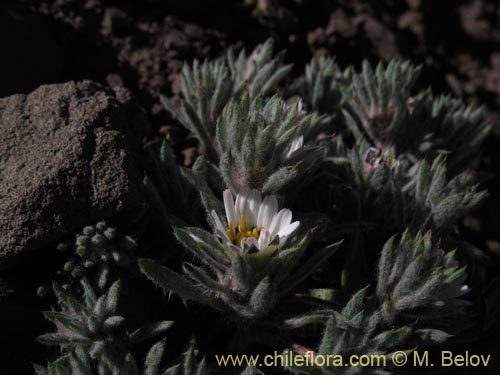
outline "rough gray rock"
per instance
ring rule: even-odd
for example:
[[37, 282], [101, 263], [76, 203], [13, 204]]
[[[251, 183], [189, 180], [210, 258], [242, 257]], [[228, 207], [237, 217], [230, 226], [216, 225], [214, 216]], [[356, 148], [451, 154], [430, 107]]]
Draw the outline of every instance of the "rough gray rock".
[[4, 266], [88, 224], [120, 214], [144, 208], [146, 200], [142, 188], [142, 170], [140, 163], [142, 137], [147, 121], [142, 111], [126, 90], [119, 88], [111, 90], [89, 81], [41, 86], [29, 95], [14, 95], [0, 100], [0, 266]]

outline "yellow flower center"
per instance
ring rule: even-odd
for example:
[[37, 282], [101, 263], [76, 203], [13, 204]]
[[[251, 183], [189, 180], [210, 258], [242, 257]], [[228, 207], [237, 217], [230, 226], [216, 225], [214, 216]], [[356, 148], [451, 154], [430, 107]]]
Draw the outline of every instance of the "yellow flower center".
[[235, 228], [232, 220], [229, 220], [229, 229], [226, 230], [226, 234], [233, 243], [238, 246], [241, 246], [241, 242], [243, 238], [247, 238], [252, 237], [258, 240], [259, 236], [259, 231], [256, 227], [251, 228], [247, 228], [244, 215], [242, 213], [239, 225]]

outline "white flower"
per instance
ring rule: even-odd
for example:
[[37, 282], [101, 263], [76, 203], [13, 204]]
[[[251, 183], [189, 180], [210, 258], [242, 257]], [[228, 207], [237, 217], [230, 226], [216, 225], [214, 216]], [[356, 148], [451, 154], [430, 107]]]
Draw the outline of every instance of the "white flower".
[[304, 141], [304, 139], [302, 135], [300, 135], [292, 140], [288, 149], [286, 156], [287, 159], [291, 157], [294, 152], [303, 147]]
[[292, 222], [292, 212], [288, 209], [282, 209], [278, 212], [278, 202], [275, 196], [269, 195], [262, 200], [261, 193], [256, 190], [244, 189], [237, 195], [235, 201], [232, 192], [228, 188], [223, 194], [227, 225], [223, 224], [216, 212], [212, 210], [212, 216], [215, 222], [217, 235], [235, 252], [241, 253], [245, 247], [254, 246], [260, 251], [273, 251], [279, 248], [283, 245], [290, 234], [298, 228], [300, 221]]

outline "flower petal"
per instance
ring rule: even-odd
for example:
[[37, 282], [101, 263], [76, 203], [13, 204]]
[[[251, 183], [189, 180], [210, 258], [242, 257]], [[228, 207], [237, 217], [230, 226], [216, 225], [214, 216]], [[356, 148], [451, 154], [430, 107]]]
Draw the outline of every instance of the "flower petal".
[[236, 197], [235, 204], [236, 213], [238, 220], [237, 222], [233, 222], [235, 226], [238, 224], [240, 219], [241, 215], [245, 215], [245, 219], [246, 218], [247, 204], [247, 198], [250, 192], [250, 189], [246, 188], [242, 188], [240, 192], [238, 193]]
[[241, 240], [241, 248], [244, 249], [246, 248], [244, 247], [249, 247], [254, 246], [258, 248], [258, 241], [256, 238], [252, 237], [246, 237]]
[[259, 230], [263, 228], [267, 228], [268, 229], [271, 224], [273, 219], [277, 212], [278, 204], [277, 200], [275, 196], [270, 195], [265, 198], [260, 207], [259, 212], [257, 218], [257, 227]]
[[262, 203], [261, 193], [258, 190], [252, 189], [249, 194], [247, 202], [247, 211], [246, 215], [247, 225], [250, 227], [257, 227], [257, 219], [260, 207]]
[[228, 225], [231, 220], [233, 224], [233, 225], [237, 225], [239, 223], [239, 219], [237, 216], [233, 198], [233, 195], [230, 189], [226, 189], [223, 194], [223, 198]]
[[269, 245], [271, 241], [271, 239], [270, 232], [266, 229], [262, 229], [259, 236], [257, 247], [260, 251], [265, 250]]
[[288, 150], [286, 154], [286, 158], [290, 158], [294, 152], [303, 147], [304, 142], [304, 138], [301, 134], [300, 136], [296, 138], [291, 142]]
[[222, 223], [220, 219], [215, 210], [212, 210], [211, 213], [211, 215], [214, 220], [215, 225], [217, 230], [220, 230], [224, 232], [226, 229], [226, 228]]
[[273, 219], [269, 229], [272, 235], [278, 234], [279, 231], [286, 226], [289, 225], [292, 219], [292, 214], [290, 210], [288, 209], [282, 209]]
[[242, 248], [239, 247], [235, 245], [230, 242], [228, 242], [227, 245], [230, 250], [236, 254], [242, 254]]
[[229, 238], [224, 230], [216, 229], [216, 234], [220, 239], [225, 241], [231, 243], [231, 242], [230, 238]]
[[299, 227], [300, 223], [301, 222], [298, 221], [291, 223], [281, 228], [279, 232], [278, 231], [278, 235], [280, 238], [288, 236], [293, 232]]

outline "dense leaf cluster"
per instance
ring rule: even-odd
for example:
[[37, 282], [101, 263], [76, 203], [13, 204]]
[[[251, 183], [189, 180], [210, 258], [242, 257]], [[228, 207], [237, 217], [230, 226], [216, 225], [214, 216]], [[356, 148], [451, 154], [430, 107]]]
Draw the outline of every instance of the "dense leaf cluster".
[[[273, 43], [269, 40], [250, 54], [229, 52], [226, 60], [186, 64], [182, 73], [182, 100], [161, 99], [168, 110], [200, 143], [199, 156], [191, 167], [182, 167], [176, 161], [170, 140], [166, 139], [146, 170], [145, 186], [151, 198], [151, 223], [162, 228], [161, 241], [170, 241], [163, 256], [136, 255], [127, 244], [133, 240], [115, 241], [117, 234], [110, 228], [88, 227], [77, 238], [76, 253], [82, 260], [70, 260], [64, 268], [82, 283], [68, 283], [66, 290], [54, 284], [58, 308], [45, 314], [57, 326], [57, 333], [40, 336], [40, 341], [65, 347], [69, 352], [46, 369], [38, 368], [40, 374], [92, 373], [107, 374], [203, 374], [211, 368], [218, 372], [254, 374], [255, 368], [217, 368], [212, 357], [195, 364], [193, 348], [179, 364], [161, 371], [166, 341], [155, 343], [139, 367], [133, 353], [136, 339], [161, 334], [172, 324], [168, 321], [147, 325], [130, 334], [117, 304], [121, 284], [134, 282], [140, 272], [166, 294], [179, 296], [193, 315], [206, 319], [202, 331], [189, 314], [181, 324], [190, 326], [196, 339], [225, 353], [269, 353], [291, 350], [302, 356], [306, 349], [321, 355], [381, 354], [389, 357], [394, 350], [439, 349], [449, 345], [472, 344], [486, 339], [499, 327], [500, 296], [493, 280], [487, 289], [483, 280], [469, 275], [469, 268], [480, 274], [488, 256], [465, 240], [461, 230], [461, 220], [479, 205], [485, 196], [474, 173], [489, 126], [482, 121], [481, 109], [472, 109], [454, 97], [434, 95], [430, 89], [418, 92], [415, 87], [420, 69], [407, 62], [394, 61], [372, 68], [366, 61], [358, 72], [352, 67], [343, 70], [329, 57], [310, 62], [302, 79], [286, 80], [292, 66], [283, 64], [284, 55], [273, 56]], [[271, 252], [241, 244], [223, 234], [215, 217], [223, 217], [227, 202], [221, 199], [226, 188], [237, 194], [254, 188], [264, 195], [275, 195], [281, 206], [290, 208], [301, 227]], [[382, 368], [264, 368], [267, 373], [353, 374], [358, 373], [407, 373], [389, 362]], [[207, 331], [208, 326], [232, 331], [232, 336], [222, 338]], [[137, 241], [138, 249], [151, 247], [145, 231]], [[164, 310], [175, 309], [176, 296], [162, 302]], [[500, 350], [496, 342], [490, 351]], [[227, 233], [234, 229], [228, 221]], [[131, 272], [117, 272], [120, 267]]]

